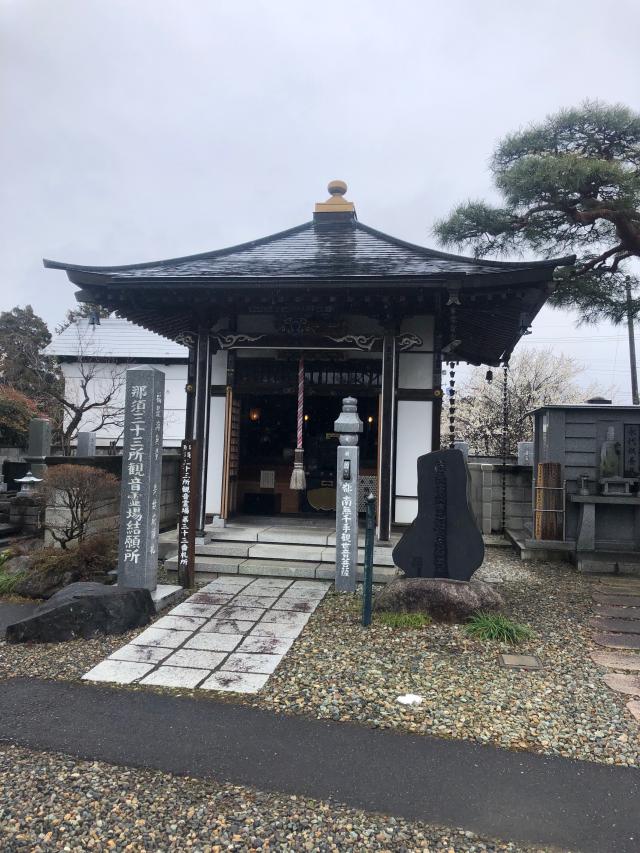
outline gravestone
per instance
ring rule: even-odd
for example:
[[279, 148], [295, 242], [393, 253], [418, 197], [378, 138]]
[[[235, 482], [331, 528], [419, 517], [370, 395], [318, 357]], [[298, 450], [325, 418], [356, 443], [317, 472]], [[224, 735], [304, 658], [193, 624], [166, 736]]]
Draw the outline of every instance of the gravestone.
[[76, 457], [94, 457], [96, 454], [96, 433], [92, 431], [78, 432], [77, 439]]
[[336, 507], [336, 560], [335, 587], [337, 592], [355, 592], [357, 576], [358, 534], [358, 483], [359, 461], [358, 435], [363, 429], [362, 422], [357, 413], [357, 401], [354, 397], [343, 398], [343, 406], [341, 414], [334, 424], [334, 429], [338, 433], [340, 445], [337, 450]]
[[46, 470], [45, 457], [49, 456], [51, 452], [51, 438], [52, 434], [50, 420], [43, 418], [33, 418], [30, 422], [29, 427], [28, 450], [25, 458], [29, 465], [31, 472], [37, 477], [42, 477]]
[[467, 582], [482, 563], [484, 556], [484, 542], [471, 508], [468, 491], [468, 474], [462, 452], [456, 449], [447, 449], [429, 453], [418, 458], [418, 515], [393, 550], [393, 562], [404, 571], [407, 577], [442, 578]]
[[118, 586], [155, 590], [157, 585], [158, 543], [159, 528], [164, 394], [165, 373], [153, 368], [126, 370], [125, 418], [121, 490], [120, 533], [118, 572]]

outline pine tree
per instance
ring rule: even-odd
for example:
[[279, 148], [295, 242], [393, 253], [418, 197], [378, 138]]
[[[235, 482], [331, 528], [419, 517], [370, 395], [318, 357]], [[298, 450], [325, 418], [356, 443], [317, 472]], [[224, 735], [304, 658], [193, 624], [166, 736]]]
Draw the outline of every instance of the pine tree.
[[597, 102], [586, 102], [578, 108], [563, 110], [500, 141], [490, 162], [495, 184], [504, 201], [497, 207], [482, 201], [469, 201], [456, 207], [449, 217], [436, 223], [435, 232], [443, 244], [471, 248], [476, 256], [513, 254], [532, 250], [547, 257], [569, 253], [577, 254], [576, 266], [563, 269], [551, 304], [575, 307], [587, 322], [605, 318], [617, 323], [640, 314], [640, 296], [637, 279], [632, 279], [632, 298], [628, 301], [624, 278], [624, 262], [640, 256], [640, 115], [621, 105], [610, 106]]

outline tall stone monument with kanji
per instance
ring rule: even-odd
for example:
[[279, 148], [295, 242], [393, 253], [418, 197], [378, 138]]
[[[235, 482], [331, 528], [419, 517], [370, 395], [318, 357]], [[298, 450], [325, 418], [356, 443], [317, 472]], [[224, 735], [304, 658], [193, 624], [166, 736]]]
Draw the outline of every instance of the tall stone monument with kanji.
[[158, 546], [163, 437], [164, 391], [165, 377], [163, 372], [154, 368], [127, 369], [126, 379], [125, 416], [122, 467], [118, 585], [131, 588], [145, 588], [153, 592], [157, 585]]

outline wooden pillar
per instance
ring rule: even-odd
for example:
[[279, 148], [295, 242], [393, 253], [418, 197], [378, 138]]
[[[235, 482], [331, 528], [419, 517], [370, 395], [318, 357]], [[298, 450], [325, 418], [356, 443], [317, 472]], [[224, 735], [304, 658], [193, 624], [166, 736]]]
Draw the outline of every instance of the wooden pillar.
[[206, 494], [210, 409], [211, 381], [211, 360], [212, 350], [209, 328], [200, 328], [197, 335], [195, 348], [194, 407], [191, 438], [195, 439], [196, 443], [195, 453], [196, 458], [194, 467], [197, 473], [196, 488], [196, 516], [195, 523], [197, 539], [203, 539], [205, 534]]
[[396, 395], [396, 382], [397, 362], [395, 334], [391, 332], [385, 332], [383, 340], [382, 371], [382, 388], [380, 438], [379, 504], [378, 521], [378, 540], [383, 541], [389, 541], [391, 531], [394, 472], [394, 450]]

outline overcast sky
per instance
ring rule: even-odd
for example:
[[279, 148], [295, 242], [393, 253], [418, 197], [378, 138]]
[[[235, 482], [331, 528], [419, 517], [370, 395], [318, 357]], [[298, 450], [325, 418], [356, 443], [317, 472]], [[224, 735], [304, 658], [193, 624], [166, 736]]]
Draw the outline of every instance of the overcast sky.
[[[561, 107], [592, 97], [640, 108], [639, 3], [635, 0], [538, 0], [534, 3], [478, 0], [326, 0], [321, 3], [281, 0], [0, 0], [0, 87], [2, 126], [0, 137], [0, 247], [2, 283], [1, 311], [28, 302], [53, 326], [74, 303], [74, 289], [62, 272], [43, 270], [41, 257], [87, 264], [119, 264], [200, 252], [259, 237], [310, 220], [314, 202], [325, 198], [328, 179], [344, 178], [361, 221], [404, 239], [437, 247], [431, 232], [434, 221], [466, 198], [493, 197], [487, 159], [500, 136]], [[569, 314], [544, 310], [526, 344], [555, 347], [589, 366], [585, 376], [605, 387], [617, 385], [617, 402], [629, 402], [626, 329], [606, 326], [577, 331]]]

